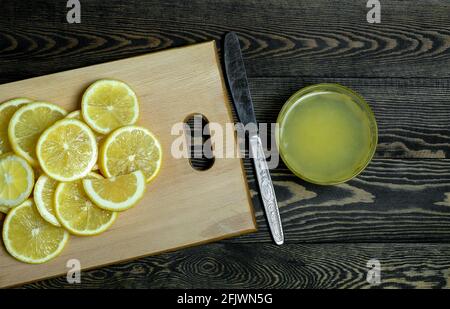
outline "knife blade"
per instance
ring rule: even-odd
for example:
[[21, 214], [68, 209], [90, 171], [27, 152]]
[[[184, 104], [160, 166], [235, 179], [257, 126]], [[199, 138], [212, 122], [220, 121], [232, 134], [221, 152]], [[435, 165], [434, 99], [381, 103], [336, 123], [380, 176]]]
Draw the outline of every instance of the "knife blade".
[[[252, 123], [256, 125], [256, 119], [246, 73], [238, 36], [234, 32], [226, 33], [224, 44], [224, 59], [226, 76], [236, 111], [239, 119], [244, 126]], [[255, 167], [259, 187], [270, 230], [276, 244], [280, 245], [284, 243], [284, 237], [280, 215], [276, 197], [266, 160], [261, 140], [256, 130], [249, 132], [249, 140], [250, 148]]]

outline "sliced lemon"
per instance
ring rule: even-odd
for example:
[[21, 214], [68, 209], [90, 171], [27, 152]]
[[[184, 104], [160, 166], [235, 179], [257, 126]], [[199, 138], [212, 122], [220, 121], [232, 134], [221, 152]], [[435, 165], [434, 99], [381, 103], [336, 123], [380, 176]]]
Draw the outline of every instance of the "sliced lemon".
[[9, 212], [10, 208], [11, 207], [4, 206], [0, 206], [0, 212], [6, 214]]
[[147, 182], [151, 181], [158, 173], [160, 169], [162, 160], [162, 151], [160, 143], [150, 131], [144, 128], [136, 126], [126, 126], [118, 129], [110, 134], [104, 141], [101, 147], [99, 158], [100, 169], [105, 176], [109, 178], [114, 176], [125, 175], [133, 172], [139, 170], [143, 171]]
[[117, 128], [127, 125], [135, 124], [138, 119], [139, 113], [139, 106], [137, 97], [133, 90], [128, 85], [120, 81], [103, 79], [105, 80], [99, 80], [90, 85], [83, 95], [81, 104], [82, 116], [88, 125], [95, 131], [102, 134], [106, 134]]
[[31, 165], [36, 166], [38, 165], [36, 154], [36, 145], [39, 138], [43, 131], [52, 125], [57, 121], [65, 117], [66, 111], [56, 105], [44, 102], [33, 102], [25, 105], [18, 109], [11, 118], [8, 128], [8, 136], [13, 150], [17, 154], [25, 158]]
[[35, 185], [34, 190], [34, 198], [37, 209], [42, 218], [53, 225], [59, 227], [61, 226], [55, 215], [54, 204], [54, 196], [58, 183], [59, 182], [51, 178], [46, 175], [41, 175], [38, 179]]
[[134, 206], [144, 195], [146, 187], [146, 180], [142, 171], [137, 171], [126, 175], [104, 179], [83, 179], [83, 185], [85, 192], [90, 199], [92, 201], [100, 208], [112, 211], [124, 211]]
[[98, 154], [97, 145], [94, 134], [88, 126], [79, 120], [73, 119], [64, 119], [59, 121], [44, 131], [39, 139], [36, 147], [36, 151], [39, 162], [42, 169], [47, 175], [56, 180], [65, 182], [72, 181], [83, 178], [91, 171], [97, 160]]
[[63, 229], [54, 226], [42, 219], [37, 210], [32, 199], [26, 201], [22, 204], [10, 210], [4, 222], [3, 231], [3, 240], [7, 251], [15, 258], [23, 262], [35, 264], [46, 262], [55, 257], [62, 251], [68, 240], [69, 236], [68, 232]]
[[[58, 184], [55, 194], [55, 212], [58, 220], [70, 233], [81, 236], [88, 236], [100, 234], [108, 229], [114, 222], [117, 217], [117, 213], [102, 209], [94, 205], [85, 194], [81, 180]], [[101, 178], [101, 176], [92, 173], [87, 177], [92, 178]]]
[[22, 106], [27, 103], [31, 102], [31, 100], [24, 98], [17, 98], [5, 102], [0, 105], [0, 155], [12, 151], [8, 136], [8, 126], [11, 118], [16, 111]]
[[32, 167], [22, 158], [16, 155], [10, 154], [1, 156], [0, 161], [0, 205], [9, 207], [13, 207], [23, 203], [30, 195], [32, 191], [34, 183], [34, 173]]

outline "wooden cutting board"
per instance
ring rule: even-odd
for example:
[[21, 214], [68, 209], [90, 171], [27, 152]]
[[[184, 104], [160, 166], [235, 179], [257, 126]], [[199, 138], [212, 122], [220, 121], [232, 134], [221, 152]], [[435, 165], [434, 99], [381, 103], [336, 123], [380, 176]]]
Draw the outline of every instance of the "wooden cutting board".
[[143, 200], [134, 208], [121, 214], [111, 229], [99, 236], [85, 237], [71, 236], [67, 246], [60, 256], [46, 264], [32, 265], [19, 262], [9, 256], [4, 247], [0, 245], [0, 287], [11, 286], [54, 276], [65, 275], [69, 269], [65, 265], [69, 259], [78, 259], [83, 270], [193, 245], [217, 240], [254, 231], [256, 226], [250, 198], [241, 159], [216, 159], [213, 166], [205, 171], [194, 170], [187, 159], [175, 159], [170, 153], [172, 143], [179, 135], [171, 135], [172, 124], [186, 120], [189, 115], [201, 112], [209, 121], [223, 124], [232, 122], [232, 114], [214, 41], [199, 44], [49, 75], [12, 83], [0, 85], [0, 101], [22, 96], [58, 104], [70, 111], [79, 109], [81, 95], [90, 83], [102, 78], [125, 80], [136, 92], [140, 100], [141, 112], [139, 124], [148, 128], [158, 136], [163, 148], [163, 164], [159, 176], [150, 184]]

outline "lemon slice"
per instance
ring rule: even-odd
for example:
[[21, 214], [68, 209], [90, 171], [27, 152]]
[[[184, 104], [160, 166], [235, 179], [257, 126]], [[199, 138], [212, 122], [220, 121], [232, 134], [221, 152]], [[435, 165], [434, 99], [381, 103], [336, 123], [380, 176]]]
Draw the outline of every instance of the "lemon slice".
[[12, 151], [8, 136], [8, 126], [11, 118], [16, 111], [22, 106], [27, 103], [31, 102], [31, 100], [24, 98], [19, 98], [10, 100], [0, 104], [0, 155]]
[[148, 130], [144, 128], [136, 126], [126, 126], [118, 129], [110, 134], [104, 141], [100, 150], [99, 161], [100, 169], [105, 176], [109, 178], [114, 176], [125, 175], [140, 170], [144, 173], [147, 182], [151, 181], [158, 173], [161, 167], [162, 155], [161, 145], [154, 135]]
[[52, 125], [58, 120], [62, 119], [66, 114], [65, 110], [55, 105], [44, 102], [33, 102], [23, 106], [15, 112], [10, 121], [8, 128], [8, 134], [11, 145], [15, 153], [25, 158], [31, 165], [36, 166], [38, 165], [36, 154], [36, 144], [43, 131]]
[[[94, 205], [85, 194], [81, 180], [78, 181], [58, 184], [55, 194], [55, 210], [58, 220], [70, 233], [81, 236], [88, 236], [100, 234], [108, 229], [114, 222], [117, 217], [117, 213], [102, 209]], [[88, 177], [91, 178], [101, 178], [101, 176], [96, 174], [91, 173]]]
[[92, 201], [100, 208], [112, 211], [123, 211], [128, 209], [137, 204], [137, 203], [144, 195], [146, 187], [146, 180], [142, 171], [137, 171], [130, 174], [106, 179], [83, 179], [83, 185], [85, 192], [90, 199]]
[[55, 257], [62, 251], [68, 240], [69, 236], [68, 232], [63, 229], [54, 226], [42, 219], [37, 211], [32, 199], [26, 201], [22, 204], [10, 210], [5, 220], [3, 228], [3, 240], [7, 251], [15, 258], [23, 262], [36, 264], [45, 262]]
[[32, 191], [34, 183], [34, 175], [33, 170], [29, 164], [22, 158], [16, 155], [10, 154], [1, 156], [0, 161], [0, 205], [9, 207], [13, 207], [23, 203], [30, 195]]
[[88, 126], [79, 120], [71, 119], [64, 119], [57, 122], [42, 133], [38, 141], [36, 149], [37, 156], [42, 169], [47, 175], [56, 180], [65, 182], [72, 181], [83, 178], [91, 171], [97, 160], [98, 154], [97, 145], [94, 134]]
[[41, 175], [38, 179], [35, 185], [34, 190], [34, 198], [37, 209], [42, 218], [53, 225], [59, 227], [61, 226], [57, 219], [55, 215], [54, 204], [54, 196], [58, 182], [54, 180], [46, 175]]
[[81, 104], [82, 116], [88, 125], [95, 131], [102, 134], [106, 134], [117, 128], [127, 125], [135, 124], [138, 119], [139, 113], [139, 106], [137, 97], [133, 90], [128, 85], [123, 82], [115, 80], [99, 80], [90, 85], [83, 95]]

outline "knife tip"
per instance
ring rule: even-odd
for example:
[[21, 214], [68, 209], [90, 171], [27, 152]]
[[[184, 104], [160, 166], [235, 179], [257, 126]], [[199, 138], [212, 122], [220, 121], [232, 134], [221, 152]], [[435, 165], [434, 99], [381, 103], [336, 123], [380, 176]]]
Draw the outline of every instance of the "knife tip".
[[274, 241], [276, 242], [275, 243], [278, 245], [283, 245], [284, 243], [284, 239], [278, 239]]

